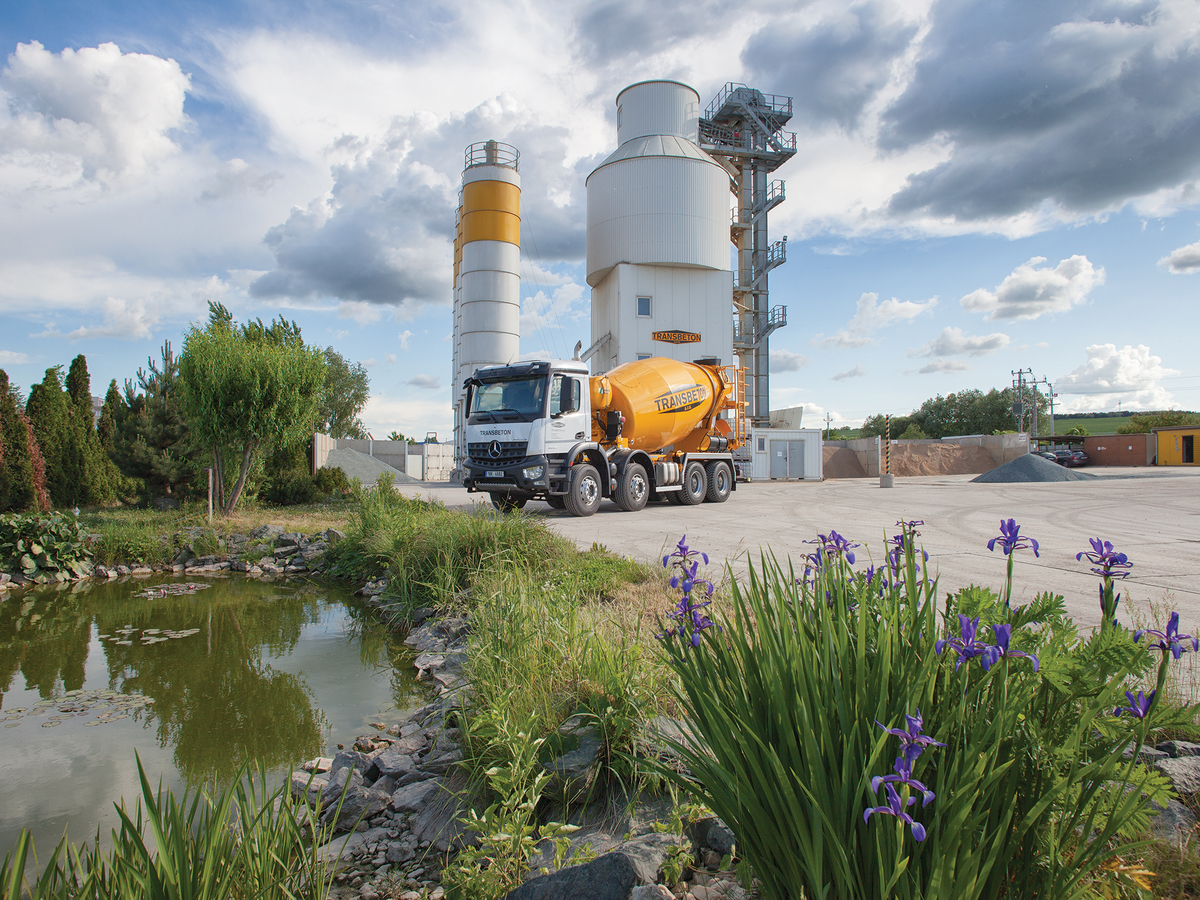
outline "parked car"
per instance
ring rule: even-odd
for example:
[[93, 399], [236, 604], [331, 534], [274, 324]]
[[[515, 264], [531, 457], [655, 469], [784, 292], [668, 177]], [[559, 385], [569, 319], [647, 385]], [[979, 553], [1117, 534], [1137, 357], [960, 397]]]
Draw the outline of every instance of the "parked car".
[[1059, 460], [1053, 451], [1039, 451], [1034, 454], [1056, 464]]
[[1074, 450], [1072, 453], [1072, 460], [1070, 465], [1075, 466], [1084, 466], [1090, 464], [1090, 458], [1083, 450]]
[[1049, 452], [1053, 453], [1056, 462], [1064, 466], [1071, 466], [1073, 457], [1072, 451], [1065, 449], [1057, 449]]

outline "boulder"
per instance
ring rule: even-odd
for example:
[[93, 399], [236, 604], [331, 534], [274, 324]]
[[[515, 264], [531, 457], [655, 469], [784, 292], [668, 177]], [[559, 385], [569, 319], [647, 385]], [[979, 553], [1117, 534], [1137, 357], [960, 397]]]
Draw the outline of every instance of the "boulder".
[[700, 819], [693, 825], [693, 831], [697, 843], [702, 847], [710, 849], [722, 855], [733, 853], [736, 842], [734, 834], [719, 817], [712, 816]]
[[445, 782], [443, 778], [428, 778], [399, 788], [391, 794], [391, 805], [394, 812], [409, 813], [416, 812], [424, 808], [431, 796], [442, 788]]
[[[1142, 745], [1138, 753], [1139, 761], [1148, 765], [1153, 765], [1161, 760], [1165, 760], [1170, 758], [1168, 753], [1164, 751], [1148, 745]], [[1126, 747], [1123, 753], [1123, 758], [1128, 760], [1133, 756], [1134, 747]]]
[[355, 831], [343, 837], [337, 837], [321, 847], [317, 852], [317, 857], [320, 862], [328, 864], [339, 861], [349, 861], [353, 855], [361, 852], [367, 844], [387, 839], [387, 828], [376, 828], [363, 831]]
[[468, 812], [470, 803], [466, 793], [467, 783], [465, 775], [458, 774], [444, 781], [445, 790], [429, 792], [424, 808], [409, 821], [409, 828], [418, 841], [428, 841], [436, 848], [448, 848], [461, 846], [466, 839], [465, 828], [461, 820]]
[[1200, 744], [1174, 740], [1168, 740], [1157, 745], [1157, 749], [1164, 752], [1173, 758], [1180, 758], [1194, 756], [1200, 756]]
[[372, 782], [382, 777], [387, 776], [398, 778], [416, 769], [416, 764], [412, 757], [389, 748], [375, 756], [373, 762], [366, 772], [366, 778]]
[[285, 533], [285, 529], [279, 525], [269, 524], [264, 524], [250, 531], [248, 537], [254, 540], [271, 541]]
[[663, 862], [677, 838], [668, 834], [649, 834], [626, 843], [614, 850], [585, 864], [566, 868], [531, 879], [507, 894], [505, 900], [628, 900], [634, 887], [652, 885], [656, 882]]
[[387, 808], [390, 802], [390, 795], [384, 792], [361, 786], [350, 787], [339, 809], [336, 800], [328, 806], [322, 816], [323, 824], [335, 823], [335, 831], [355, 829], [359, 823], [364, 823]]
[[1191, 833], [1197, 821], [1195, 814], [1189, 809], [1177, 800], [1170, 800], [1166, 807], [1161, 809], [1151, 820], [1151, 834], [1158, 839], [1175, 843], [1179, 841], [1180, 837], [1184, 837]]
[[1200, 791], [1200, 757], [1187, 757], [1178, 759], [1161, 759], [1154, 763], [1155, 768], [1167, 775], [1177, 793], [1181, 795], [1190, 795]]
[[327, 807], [335, 806], [343, 791], [347, 789], [351, 791], [362, 786], [363, 780], [361, 773], [351, 767], [345, 766], [330, 773], [326, 786], [322, 789], [321, 796], [322, 804]]
[[574, 802], [586, 795], [591, 786], [603, 744], [599, 731], [594, 725], [584, 723], [581, 716], [574, 716], [558, 728], [558, 738], [564, 751], [542, 765], [551, 778], [545, 789], [547, 796], [562, 796], [569, 802]]
[[340, 770], [344, 768], [355, 768], [361, 773], [365, 773], [371, 768], [373, 761], [369, 755], [355, 750], [343, 750], [336, 754], [330, 766], [329, 774], [331, 778]]

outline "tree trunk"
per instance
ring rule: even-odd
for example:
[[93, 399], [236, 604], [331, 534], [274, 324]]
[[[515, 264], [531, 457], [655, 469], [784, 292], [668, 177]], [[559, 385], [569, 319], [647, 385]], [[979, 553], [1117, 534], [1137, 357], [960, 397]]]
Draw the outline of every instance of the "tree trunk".
[[231, 515], [238, 501], [246, 483], [251, 467], [253, 452], [255, 448], [255, 443], [247, 442], [243, 448], [241, 466], [238, 478], [223, 511], [226, 516]]
[[223, 461], [220, 446], [214, 444], [213, 452], [214, 505], [219, 509], [223, 509], [225, 501], [224, 494], [224, 490], [225, 484], [224, 480]]

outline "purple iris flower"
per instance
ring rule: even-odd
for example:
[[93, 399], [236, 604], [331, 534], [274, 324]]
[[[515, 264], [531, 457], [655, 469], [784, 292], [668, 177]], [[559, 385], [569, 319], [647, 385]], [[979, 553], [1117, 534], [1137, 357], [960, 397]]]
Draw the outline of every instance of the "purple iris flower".
[[1007, 624], [991, 626], [995, 636], [996, 644], [988, 647], [979, 655], [982, 668], [986, 672], [1002, 658], [1026, 658], [1031, 659], [1035, 673], [1039, 668], [1039, 662], [1037, 656], [1020, 651], [1010, 649], [1011, 625]]
[[935, 651], [939, 656], [947, 648], [955, 651], [958, 656], [956, 664], [956, 672], [963, 662], [983, 655], [990, 648], [976, 638], [979, 622], [979, 616], [972, 619], [960, 613], [958, 617], [960, 625], [960, 633], [958, 637], [949, 637], [935, 641]]
[[919, 708], [914, 715], [905, 715], [906, 728], [888, 728], [878, 721], [874, 723], [888, 734], [901, 738], [901, 755], [897, 759], [894, 767], [899, 774], [906, 778], [910, 777], [912, 765], [926, 747], [942, 747], [946, 745], [922, 733], [923, 729], [923, 722]]
[[1184, 642], [1190, 643], [1193, 652], [1200, 651], [1200, 639], [1188, 634], [1178, 634], [1179, 616], [1178, 612], [1171, 612], [1165, 632], [1151, 629], [1137, 630], [1134, 634], [1134, 642], [1140, 641], [1141, 636], [1146, 635], [1157, 637], [1159, 641], [1156, 646], [1163, 651], [1170, 651], [1177, 661], [1185, 651]]
[[1087, 558], [1093, 565], [1092, 572], [1107, 579], [1127, 577], [1132, 564], [1126, 554], [1115, 551], [1112, 543], [1098, 538], [1089, 539], [1093, 551], [1083, 551], [1077, 554], [1077, 561]]
[[900, 797], [892, 783], [884, 783], [887, 794], [887, 805], [867, 808], [863, 815], [864, 822], [867, 822], [873, 813], [895, 816], [910, 826], [914, 838], [918, 841], [923, 841], [927, 835], [924, 826], [904, 811], [905, 805], [910, 806], [916, 802], [916, 797], [909, 797], [906, 803], [902, 802]]
[[1125, 694], [1130, 704], [1128, 707], [1117, 707], [1114, 711], [1114, 716], [1120, 716], [1123, 712], [1127, 712], [1139, 719], [1144, 719], [1148, 714], [1157, 690], [1151, 690], [1149, 695], [1144, 695], [1142, 691], [1138, 691], [1136, 698], [1129, 690]]
[[896, 774], [891, 774], [884, 776], [876, 776], [871, 779], [871, 787], [872, 793], [877, 793], [880, 785], [885, 784], [893, 785], [900, 784], [906, 785], [921, 793], [923, 797], [922, 808], [926, 807], [934, 800], [936, 795], [921, 782], [899, 771], [904, 762], [902, 758], [898, 757], [894, 767], [898, 770]]
[[1037, 558], [1039, 554], [1039, 543], [1034, 539], [1019, 535], [1020, 527], [1014, 519], [1010, 518], [1006, 520], [1002, 519], [1000, 525], [1000, 535], [988, 541], [988, 549], [993, 552], [998, 542], [1004, 554], [1008, 557], [1014, 550], [1025, 549], [1032, 549]]
[[[910, 538], [915, 536], [918, 532], [912, 531], [895, 535], [888, 539], [888, 543], [892, 545], [888, 552], [887, 560], [894, 577], [898, 578], [902, 575], [905, 565], [906, 553], [911, 543]], [[922, 550], [921, 554], [923, 561], [928, 562], [928, 553]], [[919, 563], [915, 565], [915, 572], [922, 571]], [[897, 523], [900, 524], [924, 524], [919, 522], [912, 523]]]
[[862, 545], [851, 542], [832, 529], [828, 535], [818, 533], [817, 540], [811, 541], [805, 541], [804, 543], [816, 544], [820, 545], [816, 555], [823, 554], [831, 558], [838, 555], [843, 555], [847, 562], [853, 565], [855, 561], [855, 555], [852, 550]]
[[708, 554], [688, 548], [684, 534], [673, 552], [663, 558], [663, 567], [676, 569], [670, 580], [671, 587], [683, 591], [679, 601], [672, 609], [669, 615], [680, 623], [673, 632], [658, 636], [663, 639], [673, 633], [684, 639], [689, 639], [693, 647], [699, 647], [701, 632], [715, 623], [702, 611], [711, 604], [710, 598], [715, 588], [711, 581], [700, 577], [698, 572], [701, 558], [708, 565]]

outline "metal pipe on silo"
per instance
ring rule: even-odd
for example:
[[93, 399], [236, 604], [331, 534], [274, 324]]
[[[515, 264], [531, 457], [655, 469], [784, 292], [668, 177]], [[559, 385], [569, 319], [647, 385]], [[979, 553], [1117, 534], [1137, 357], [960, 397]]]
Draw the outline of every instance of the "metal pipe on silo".
[[466, 149], [455, 244], [454, 338], [454, 377], [452, 392], [454, 411], [456, 465], [467, 456], [462, 440], [465, 419], [463, 381], [481, 366], [511, 363], [519, 357], [520, 278], [520, 199], [519, 152], [510, 145], [495, 140], [470, 144]]

